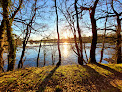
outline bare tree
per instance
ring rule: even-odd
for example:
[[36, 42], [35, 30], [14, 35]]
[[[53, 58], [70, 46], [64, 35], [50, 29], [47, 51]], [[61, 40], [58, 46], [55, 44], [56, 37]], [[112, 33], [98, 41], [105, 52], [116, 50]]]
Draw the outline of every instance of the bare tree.
[[78, 56], [79, 60], [78, 58], [78, 63], [81, 65], [83, 65], [83, 51], [82, 42], [81, 31], [79, 25], [79, 20], [77, 7], [77, 1], [79, 0], [75, 0], [75, 6], [76, 16], [77, 28], [78, 33], [79, 37], [80, 49], [80, 56]]
[[57, 29], [58, 41], [57, 40], [58, 48], [59, 56], [59, 60], [57, 64], [57, 66], [61, 65], [61, 57], [60, 44], [60, 38], [58, 26], [58, 17], [57, 6], [56, 2], [57, 4], [56, 0], [55, 1], [55, 6], [56, 18], [56, 25]]
[[[82, 62], [86, 60], [83, 59], [83, 55], [82, 52], [83, 54], [82, 45], [81, 30], [79, 26], [79, 18], [78, 13], [79, 15], [77, 8], [77, 1], [74, 3], [70, 5], [69, 4], [69, 8], [67, 5], [67, 1], [65, 1], [65, 9], [61, 7], [62, 8], [58, 7], [61, 13], [62, 13], [66, 20], [68, 24], [68, 26], [72, 32], [74, 37], [75, 47], [72, 47], [73, 51], [74, 51], [78, 58], [79, 59], [77, 59], [79, 64], [81, 65], [84, 63]], [[75, 3], [75, 11], [74, 11], [70, 9], [72, 5], [74, 5]], [[77, 21], [77, 26], [75, 29], [75, 22], [74, 15], [76, 15], [76, 21], [77, 19], [76, 23]], [[77, 40], [77, 38], [76, 34], [77, 32], [79, 36]]]
[[92, 28], [92, 40], [90, 54], [90, 58], [89, 63], [96, 63], [95, 53], [96, 49], [97, 39], [97, 34], [96, 23], [95, 14], [95, 10], [97, 6], [99, 0], [95, 0], [94, 5], [88, 8], [89, 7], [82, 7], [81, 5], [81, 11], [84, 10], [89, 10], [91, 22]]
[[33, 5], [35, 6], [31, 8], [33, 8], [32, 11], [32, 13], [33, 11], [32, 16], [29, 23], [25, 26], [27, 26], [25, 32], [26, 30], [26, 34], [24, 38], [23, 44], [23, 48], [20, 60], [18, 66], [18, 68], [22, 68], [23, 66], [23, 58], [25, 53], [25, 49], [27, 44], [30, 37], [32, 27], [31, 29], [31, 27], [33, 23], [34, 17], [35, 17], [37, 8], [36, 9], [37, 0], [35, 0], [35, 3]]

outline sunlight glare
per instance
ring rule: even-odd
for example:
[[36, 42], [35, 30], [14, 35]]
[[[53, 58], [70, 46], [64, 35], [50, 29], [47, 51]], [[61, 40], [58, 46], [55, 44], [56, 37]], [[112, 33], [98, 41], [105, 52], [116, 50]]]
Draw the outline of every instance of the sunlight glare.
[[67, 33], [64, 33], [64, 34], [65, 39], [69, 38], [67, 37]]
[[67, 44], [69, 44], [65, 42], [63, 46], [63, 56], [66, 57], [67, 57], [68, 53], [68, 48]]

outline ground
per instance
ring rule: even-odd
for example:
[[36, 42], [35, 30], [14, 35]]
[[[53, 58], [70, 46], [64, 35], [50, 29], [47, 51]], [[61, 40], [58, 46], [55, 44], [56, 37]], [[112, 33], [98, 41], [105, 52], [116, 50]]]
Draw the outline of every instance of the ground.
[[121, 92], [122, 90], [122, 64], [87, 64], [87, 65], [80, 66], [82, 65], [68, 65], [56, 67], [57, 66], [47, 66], [39, 68], [35, 67], [28, 68], [22, 69], [17, 70], [3, 73], [0, 74], [0, 91], [3, 92]]

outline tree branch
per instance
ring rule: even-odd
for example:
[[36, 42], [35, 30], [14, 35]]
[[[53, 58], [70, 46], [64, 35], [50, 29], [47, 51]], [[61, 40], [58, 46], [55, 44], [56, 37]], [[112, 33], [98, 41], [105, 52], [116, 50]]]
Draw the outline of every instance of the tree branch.
[[13, 22], [15, 16], [20, 9], [23, 2], [23, 0], [21, 0], [17, 9], [15, 10], [10, 19], [12, 19]]
[[112, 0], [111, 5], [111, 6], [113, 10], [116, 15], [119, 15], [115, 10], [113, 6], [113, 0]]
[[81, 10], [90, 10], [90, 8], [81, 6], [81, 8], [80, 6]]
[[[108, 28], [110, 29], [106, 29], [107, 30], [111, 30], [115, 32], [117, 31], [113, 29]], [[96, 30], [106, 30], [104, 29], [106, 28], [100, 29], [100, 28]]]
[[115, 17], [117, 15], [108, 15], [106, 16], [100, 17], [95, 20], [97, 20], [102, 19], [108, 17]]
[[92, 9], [94, 12], [97, 6], [97, 4], [99, 0], [96, 0], [93, 7], [92, 8]]

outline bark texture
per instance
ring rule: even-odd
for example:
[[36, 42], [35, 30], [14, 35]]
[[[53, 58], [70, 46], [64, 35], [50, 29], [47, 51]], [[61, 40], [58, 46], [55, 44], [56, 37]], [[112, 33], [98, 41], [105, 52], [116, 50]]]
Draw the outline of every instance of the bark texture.
[[117, 28], [116, 33], [117, 37], [116, 46], [116, 63], [118, 64], [122, 63], [121, 56], [121, 17], [120, 19], [122, 12], [120, 13], [119, 13], [114, 9], [113, 0], [112, 1], [111, 6], [113, 10], [113, 11], [117, 17]]
[[[5, 19], [3, 17], [3, 19], [0, 26], [0, 72], [3, 71], [3, 67], [4, 63], [3, 58], [4, 47], [4, 43], [5, 29]], [[4, 15], [4, 14], [3, 13], [3, 15]]]
[[116, 58], [117, 64], [122, 63], [121, 54], [121, 33], [120, 35], [121, 31], [121, 19], [120, 21], [119, 16], [117, 16], [117, 26], [118, 24], [117, 33], [116, 31], [117, 35], [116, 50]]

